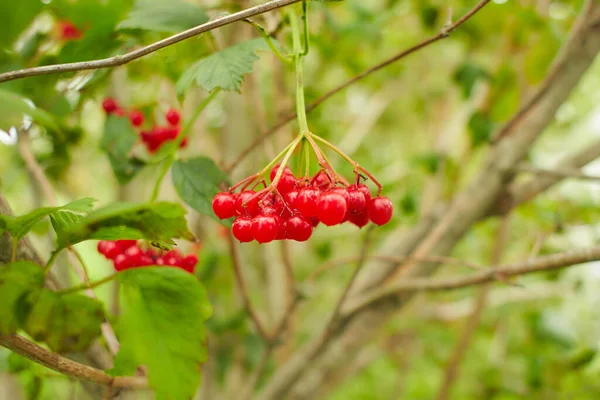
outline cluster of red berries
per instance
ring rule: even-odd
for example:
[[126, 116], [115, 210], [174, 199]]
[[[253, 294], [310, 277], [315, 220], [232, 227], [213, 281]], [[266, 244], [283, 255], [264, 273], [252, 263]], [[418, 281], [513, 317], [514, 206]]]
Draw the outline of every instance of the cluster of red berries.
[[[277, 184], [276, 191], [265, 189], [259, 192], [252, 190], [244, 190], [240, 193], [222, 192], [215, 195], [212, 202], [212, 208], [218, 218], [223, 219], [235, 217], [232, 227], [233, 236], [241, 242], [250, 242], [255, 240], [261, 243], [287, 239], [303, 242], [310, 238], [314, 228], [320, 223], [331, 226], [349, 222], [361, 228], [370, 221], [378, 225], [384, 225], [391, 219], [393, 211], [392, 203], [387, 197], [378, 196], [373, 198], [367, 186], [363, 184], [355, 184], [343, 187], [335, 185], [326, 173], [320, 172], [311, 178], [296, 179], [290, 169], [286, 167]], [[269, 175], [272, 182], [280, 168], [276, 165]]]
[[118, 240], [116, 241], [99, 241], [97, 248], [99, 253], [103, 255], [108, 259], [113, 261], [114, 268], [118, 271], [139, 267], [159, 265], [178, 267], [188, 272], [193, 273], [198, 260], [197, 256], [193, 254], [183, 256], [176, 249], [159, 254], [155, 249], [144, 249], [138, 246], [137, 240]]
[[83, 37], [83, 33], [70, 21], [66, 20], [59, 20], [56, 25], [56, 35], [60, 40], [67, 41], [79, 40]]
[[[140, 130], [140, 138], [150, 153], [156, 153], [164, 143], [171, 140], [175, 140], [181, 132], [181, 128], [179, 124], [181, 119], [179, 112], [174, 109], [169, 109], [165, 115], [166, 125], [155, 125], [148, 131]], [[111, 98], [105, 98], [102, 104], [104, 111], [108, 114], [114, 114], [118, 116], [126, 116], [125, 110], [119, 106], [117, 102]], [[144, 114], [138, 110], [131, 110], [128, 115], [131, 125], [135, 128], [141, 128], [145, 121]], [[187, 137], [180, 143], [180, 148], [186, 147], [188, 143]]]

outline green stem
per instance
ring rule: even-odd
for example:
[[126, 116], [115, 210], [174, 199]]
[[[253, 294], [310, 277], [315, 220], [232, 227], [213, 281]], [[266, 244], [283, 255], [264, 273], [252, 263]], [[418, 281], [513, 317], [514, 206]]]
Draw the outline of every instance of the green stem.
[[299, 128], [301, 133], [309, 132], [307, 120], [306, 111], [304, 92], [304, 73], [303, 50], [301, 40], [300, 29], [298, 23], [296, 14], [292, 7], [290, 7], [290, 19], [292, 30], [294, 53], [295, 53], [296, 85], [296, 105]]
[[271, 36], [266, 30], [266, 29], [256, 22], [252, 20], [248, 19], [244, 19], [243, 21], [255, 27], [259, 32], [267, 44], [273, 52], [282, 62], [286, 63], [290, 63], [294, 60], [292, 56], [282, 54], [273, 41]]
[[18, 241], [17, 239], [13, 237], [12, 249], [11, 258], [11, 262], [15, 262], [16, 261], [18, 246]]
[[175, 154], [170, 154], [163, 162], [158, 178], [153, 189], [150, 201], [152, 203], [156, 201], [158, 197], [160, 191], [160, 187], [164, 178], [166, 175], [172, 164], [175, 159]]
[[95, 282], [91, 282], [87, 284], [83, 284], [66, 289], [58, 291], [56, 292], [59, 294], [67, 294], [76, 292], [81, 290], [90, 289], [96, 287], [113, 280], [117, 277], [118, 273], [113, 273], [115, 274], [110, 275]]
[[301, 132], [290, 144], [286, 153], [281, 162], [277, 172], [271, 184], [272, 187], [275, 188], [279, 181], [291, 156], [298, 145], [305, 136]]
[[[304, 163], [305, 161], [304, 175], [307, 179], [308, 178], [310, 174], [310, 152], [309, 145], [305, 145], [304, 148]], [[302, 142], [305, 143], [307, 142]]]
[[302, 52], [302, 56], [306, 56], [309, 52], [310, 46], [309, 36], [308, 21], [308, 7], [309, 1], [305, 0], [303, 0], [302, 5], [303, 14], [302, 16], [304, 32], [304, 51]]
[[48, 273], [50, 270], [59, 253], [60, 253], [60, 250], [55, 250], [55, 251], [51, 253], [51, 256], [47, 262], [46, 266], [44, 268], [44, 273]]

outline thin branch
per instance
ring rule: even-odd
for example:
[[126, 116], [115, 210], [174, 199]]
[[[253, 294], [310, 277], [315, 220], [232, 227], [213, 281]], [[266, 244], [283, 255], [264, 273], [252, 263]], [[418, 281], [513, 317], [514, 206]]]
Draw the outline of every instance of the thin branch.
[[532, 165], [522, 164], [512, 169], [513, 172], [522, 172], [536, 175], [540, 175], [557, 178], [563, 179], [568, 178], [579, 180], [596, 181], [600, 182], [600, 176], [589, 175], [584, 173], [580, 170], [576, 168], [570, 168], [566, 167], [562, 168], [554, 168], [550, 169], [537, 167]]
[[[436, 42], [446, 38], [455, 30], [488, 4], [492, 0], [484, 0], [479, 2], [476, 6], [454, 23], [444, 27], [440, 33], [417, 44], [362, 72], [335, 88], [327, 92], [306, 107], [307, 114], [312, 111], [326, 100], [358, 81], [420, 50]], [[242, 160], [267, 138], [274, 134], [281, 128], [296, 118], [296, 113], [291, 112], [274, 126], [260, 135], [245, 149], [240, 154], [230, 165], [224, 168], [225, 172], [230, 173], [240, 164]]]
[[31, 150], [29, 134], [26, 130], [20, 130], [18, 145], [20, 154], [24, 162], [27, 169], [38, 184], [49, 205], [55, 207], [56, 205], [56, 199], [51, 184], [47, 179], [43, 170], [35, 158]]
[[33, 361], [55, 371], [76, 379], [93, 382], [104, 385], [120, 388], [143, 389], [148, 388], [146, 379], [139, 377], [112, 377], [106, 374], [101, 370], [79, 363], [51, 352], [19, 335], [13, 334], [11, 335], [0, 335], [0, 345]]
[[259, 334], [266, 343], [270, 342], [270, 337], [259, 318], [251, 303], [246, 285], [241, 268], [239, 257], [233, 236], [229, 231], [227, 237], [229, 250], [237, 286], [245, 308], [253, 322]]
[[219, 17], [206, 23], [174, 35], [167, 38], [125, 54], [98, 60], [43, 66], [23, 69], [0, 74], [0, 83], [17, 79], [34, 76], [78, 71], [91, 70], [120, 66], [174, 44], [220, 27], [299, 2], [300, 0], [273, 0], [266, 3], [255, 6], [239, 12]]
[[510, 277], [565, 268], [571, 266], [600, 260], [600, 246], [539, 257], [524, 262], [501, 266], [493, 267], [488, 270], [469, 276], [444, 279], [406, 279], [381, 288], [375, 289], [351, 302], [343, 311], [343, 315], [349, 315], [369, 305], [387, 298], [393, 297], [402, 293], [418, 291], [440, 291], [457, 289], [493, 281], [496, 275], [502, 275], [506, 277]]

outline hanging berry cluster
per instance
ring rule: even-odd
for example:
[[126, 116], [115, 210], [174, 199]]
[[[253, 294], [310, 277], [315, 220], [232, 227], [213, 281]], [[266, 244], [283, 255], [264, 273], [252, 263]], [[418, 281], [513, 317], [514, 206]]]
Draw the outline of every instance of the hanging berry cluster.
[[98, 252], [103, 255], [108, 259], [113, 261], [114, 268], [118, 271], [122, 271], [131, 268], [160, 265], [178, 267], [193, 274], [199, 258], [193, 254], [184, 256], [176, 249], [160, 253], [155, 250], [150, 248], [147, 249], [141, 248], [136, 240], [119, 240], [117, 241], [99, 241], [97, 248]]
[[[145, 120], [144, 114], [139, 110], [131, 110], [128, 115], [131, 124], [135, 129], [139, 129], [139, 134], [142, 141], [150, 153], [156, 153], [164, 143], [170, 141], [177, 139], [181, 131], [180, 123], [181, 119], [179, 112], [174, 109], [169, 109], [165, 115], [166, 125], [154, 125], [148, 130], [142, 130]], [[127, 111], [121, 108], [115, 100], [111, 98], [106, 98], [102, 104], [104, 111], [108, 114], [113, 114], [119, 116], [125, 116]], [[188, 144], [187, 137], [180, 142], [180, 148], [185, 148]]]

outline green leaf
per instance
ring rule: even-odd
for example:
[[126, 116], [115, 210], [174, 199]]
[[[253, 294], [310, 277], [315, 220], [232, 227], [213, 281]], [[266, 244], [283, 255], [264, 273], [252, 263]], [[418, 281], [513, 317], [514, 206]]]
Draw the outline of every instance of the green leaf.
[[2, 120], [3, 124], [20, 126], [22, 120], [25, 115], [29, 116], [33, 121], [38, 123], [43, 126], [58, 132], [62, 132], [61, 128], [53, 116], [47, 112], [28, 103], [26, 98], [15, 93], [0, 89], [0, 120]]
[[201, 376], [201, 364], [207, 360], [205, 320], [211, 316], [212, 310], [205, 289], [194, 276], [178, 268], [162, 267], [150, 267], [126, 270], [118, 275], [121, 286], [122, 313], [118, 327], [121, 349], [115, 360], [115, 367], [110, 373], [132, 371], [132, 365], [147, 365], [149, 383], [156, 392], [156, 400], [177, 400], [191, 398], [200, 384]]
[[57, 244], [59, 249], [90, 239], [104, 240], [127, 239], [143, 239], [173, 243], [171, 238], [181, 238], [190, 240], [194, 238], [193, 234], [189, 231], [185, 217], [186, 210], [179, 204], [164, 202], [160, 202], [149, 204], [135, 204], [118, 202], [96, 210], [83, 217], [74, 225], [63, 225], [57, 233]]
[[41, 267], [33, 263], [26, 261], [21, 261], [6, 265], [5, 267], [0, 268], [0, 306], [0, 333], [7, 334], [16, 332], [26, 313], [24, 309], [24, 300], [26, 296], [43, 288], [45, 276]]
[[184, 72], [177, 83], [176, 87], [179, 94], [185, 92], [194, 82], [201, 87], [209, 91], [219, 87], [224, 90], [240, 92], [241, 85], [245, 74], [252, 72], [253, 64], [260, 57], [255, 53], [260, 50], [269, 51], [269, 47], [262, 38], [256, 38], [251, 40], [240, 43], [213, 54], [195, 63]]
[[175, 189], [184, 202], [200, 213], [216, 218], [212, 210], [212, 200], [215, 194], [219, 192], [221, 184], [228, 181], [227, 177], [223, 171], [210, 159], [206, 157], [199, 157], [183, 161], [179, 160], [175, 161], [172, 166], [172, 178]]
[[548, 71], [548, 69], [559, 49], [561, 43], [560, 39], [556, 37], [555, 33], [551, 29], [547, 29], [535, 42], [527, 52], [524, 59], [524, 70], [528, 83], [533, 85], [541, 82], [545, 77]]
[[478, 80], [484, 78], [489, 79], [490, 75], [484, 69], [479, 66], [469, 62], [466, 62], [458, 67], [454, 74], [453, 78], [456, 83], [461, 87], [461, 91], [464, 98], [469, 98], [472, 92], [473, 87], [474, 87]]
[[18, 217], [5, 215], [0, 215], [0, 228], [9, 232], [15, 239], [19, 240], [25, 236], [40, 220], [48, 216], [62, 212], [85, 212], [91, 210], [92, 206], [95, 201], [93, 198], [83, 198], [59, 207], [46, 207], [37, 209], [27, 214]]
[[471, 145], [475, 148], [490, 141], [494, 126], [493, 122], [492, 122], [487, 114], [477, 111], [471, 117], [468, 123], [469, 133], [470, 131]]
[[16, 8], [15, 4], [9, 1], [4, 1], [0, 2], [0, 48], [9, 48], [13, 42], [32, 21], [36, 14], [41, 11], [43, 4], [41, 1], [35, 0], [21, 0]]
[[127, 117], [119, 117], [111, 114], [106, 120], [101, 145], [101, 149], [107, 153], [113, 171], [119, 183], [124, 184], [130, 181], [139, 171], [145, 164], [140, 160], [129, 156], [131, 151], [138, 140], [138, 136], [133, 129]]
[[125, 20], [118, 25], [117, 29], [140, 29], [161, 32], [166, 32], [170, 33], [183, 31], [207, 22], [209, 18], [203, 9], [183, 0], [137, 0], [132, 9]]

